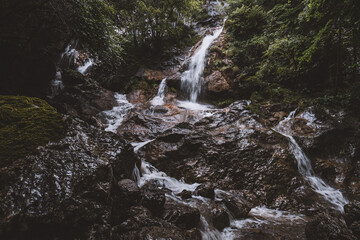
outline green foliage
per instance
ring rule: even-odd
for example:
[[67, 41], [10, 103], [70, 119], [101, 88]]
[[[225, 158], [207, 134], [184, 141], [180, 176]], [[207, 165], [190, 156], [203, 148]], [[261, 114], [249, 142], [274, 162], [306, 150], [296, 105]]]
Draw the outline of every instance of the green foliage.
[[[339, 100], [344, 105], [348, 102], [357, 102], [353, 89], [351, 101], [346, 95], [339, 93], [347, 90], [341, 90], [356, 81], [359, 75], [360, 23], [358, 15], [360, 8], [360, 1], [347, 0], [343, 1], [329, 0], [288, 0], [276, 1], [250, 0], [229, 0], [228, 19], [226, 27], [230, 37], [227, 48], [225, 52], [240, 69], [244, 69], [242, 76], [245, 85], [249, 87], [253, 93], [252, 99], [258, 103], [268, 101], [287, 101], [291, 99], [291, 94], [281, 89], [288, 89], [292, 92], [314, 98], [313, 103], [326, 105]], [[322, 93], [328, 88], [333, 90], [326, 93], [324, 97], [319, 97], [318, 93]], [[279, 90], [271, 84], [275, 83], [279, 86]], [[303, 93], [300, 89], [306, 89]]]
[[0, 96], [0, 167], [3, 167], [9, 164], [18, 158], [23, 157], [32, 152], [39, 146], [44, 145], [50, 141], [54, 141], [58, 140], [64, 136], [66, 129], [66, 125], [63, 120], [61, 115], [52, 107], [44, 101], [37, 98], [14, 96]]

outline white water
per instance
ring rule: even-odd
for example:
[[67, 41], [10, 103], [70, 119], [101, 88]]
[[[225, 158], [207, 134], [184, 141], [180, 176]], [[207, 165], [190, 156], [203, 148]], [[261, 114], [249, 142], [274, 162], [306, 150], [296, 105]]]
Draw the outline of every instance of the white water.
[[203, 73], [205, 66], [206, 57], [208, 50], [215, 39], [217, 39], [221, 33], [224, 27], [217, 30], [212, 34], [208, 35], [204, 38], [200, 47], [191, 58], [188, 70], [183, 73], [181, 79], [181, 86], [182, 90], [186, 92], [189, 96], [189, 100], [192, 102], [196, 102], [200, 93], [202, 89], [202, 84], [201, 77]]
[[291, 128], [291, 121], [295, 116], [296, 110], [291, 112], [288, 117], [281, 121], [278, 125], [274, 130], [286, 137], [290, 140], [290, 148], [297, 162], [298, 167], [299, 171], [304, 178], [307, 179], [315, 191], [321, 195], [328, 201], [336, 207], [340, 212], [344, 212], [344, 205], [348, 203], [348, 202], [344, 197], [340, 191], [335, 189], [328, 185], [320, 178], [316, 176], [312, 168], [310, 159], [307, 157], [291, 134], [292, 133]]
[[161, 82], [159, 86], [158, 92], [156, 96], [151, 100], [151, 104], [154, 105], [163, 105], [164, 103], [165, 92], [166, 86], [166, 78], [164, 78]]
[[133, 108], [132, 104], [127, 101], [126, 95], [115, 93], [114, 97], [116, 98], [118, 105], [119, 106], [115, 106], [112, 110], [104, 111], [103, 114], [105, 115], [108, 122], [105, 131], [113, 132], [116, 133], [118, 127], [120, 126], [124, 119], [127, 113]]
[[251, 209], [249, 213], [250, 218], [239, 220], [232, 220], [229, 227], [225, 228], [221, 234], [221, 238], [225, 240], [229, 240], [238, 239], [239, 235], [239, 230], [246, 229], [257, 229], [264, 225], [278, 225], [282, 224], [287, 225], [293, 225], [304, 224], [306, 221], [304, 216], [300, 214], [296, 214], [296, 215], [286, 211], [282, 211], [273, 209], [269, 209], [263, 206], [257, 207]]
[[94, 64], [94, 60], [90, 58], [86, 60], [83, 66], [79, 66], [77, 69], [77, 71], [84, 75], [90, 70], [91, 66], [95, 65]]
[[64, 86], [62, 80], [62, 76], [60, 71], [57, 71], [55, 77], [51, 82], [51, 86], [49, 98], [53, 98], [59, 94], [64, 88]]

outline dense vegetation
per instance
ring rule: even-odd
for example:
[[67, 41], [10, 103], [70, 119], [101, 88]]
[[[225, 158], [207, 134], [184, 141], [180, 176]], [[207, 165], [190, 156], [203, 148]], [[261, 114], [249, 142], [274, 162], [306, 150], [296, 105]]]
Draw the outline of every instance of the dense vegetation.
[[135, 64], [142, 64], [149, 56], [160, 55], [167, 49], [175, 44], [181, 44], [189, 39], [191, 29], [189, 24], [193, 15], [199, 8], [200, 0], [80, 0], [3, 0], [0, 9], [0, 62], [2, 66], [0, 74], [5, 78], [0, 85], [2, 93], [19, 93], [32, 94], [45, 85], [55, 75], [55, 68], [54, 64], [68, 42], [72, 39], [79, 40], [81, 46], [99, 60], [102, 73], [99, 78], [106, 76], [111, 77]]
[[255, 0], [229, 0], [227, 28], [230, 37], [227, 55], [231, 57], [242, 71], [241, 79], [253, 87], [252, 99], [256, 102], [261, 102], [271, 99], [278, 101], [300, 99], [301, 96], [311, 100], [313, 105], [315, 103], [332, 105], [337, 104], [349, 106], [358, 105], [359, 75], [359, 69], [360, 19], [358, 14], [360, 9], [360, 2], [355, 0], [290, 0], [275, 1]]

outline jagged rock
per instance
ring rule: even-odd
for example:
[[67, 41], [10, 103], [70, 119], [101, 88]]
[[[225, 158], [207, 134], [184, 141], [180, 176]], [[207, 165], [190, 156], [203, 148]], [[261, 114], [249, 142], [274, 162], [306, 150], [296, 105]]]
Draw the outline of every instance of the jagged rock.
[[43, 147], [39, 147], [35, 153], [14, 162], [12, 166], [0, 169], [2, 175], [9, 176], [0, 190], [2, 199], [0, 203], [0, 238], [5, 239], [29, 239], [29, 236], [36, 236], [36, 239], [51, 239], [60, 238], [64, 239], [83, 238], [89, 238], [92, 234], [92, 229], [103, 229], [103, 233], [107, 236], [110, 224], [111, 207], [109, 200], [113, 179], [131, 178], [132, 169], [137, 160], [132, 150], [132, 146], [114, 134], [103, 132], [79, 120], [69, 120], [69, 126], [65, 137], [57, 142], [52, 142]]
[[179, 196], [183, 199], [188, 199], [192, 197], [192, 192], [191, 191], [183, 190], [182, 192], [177, 195]]
[[157, 185], [153, 182], [148, 182], [148, 183], [144, 185], [141, 189], [142, 197], [142, 205], [149, 209], [154, 215], [160, 215], [162, 212], [164, 207], [165, 201], [165, 192], [163, 189], [159, 189]]
[[[184, 178], [185, 182], [191, 183], [196, 182], [207, 182], [214, 183], [215, 187], [222, 189], [239, 189], [248, 190], [254, 193], [256, 197], [250, 200], [263, 202], [272, 205], [281, 195], [289, 200], [298, 188], [305, 185], [305, 188], [310, 188], [298, 171], [296, 160], [288, 148], [288, 139], [264, 126], [256, 120], [254, 115], [245, 110], [248, 103], [244, 101], [240, 101], [231, 105], [225, 110], [208, 117], [204, 118], [189, 128], [178, 124], [169, 130], [165, 131], [153, 141], [140, 150], [140, 155], [160, 170], [165, 172], [169, 175], [178, 179]], [[308, 208], [316, 203], [306, 202], [307, 206], [296, 200], [292, 200], [280, 206], [287, 210], [292, 209], [296, 210]]]
[[353, 233], [356, 237], [357, 235], [359, 240], [360, 238], [360, 202], [353, 202], [344, 206], [345, 215], [344, 216], [346, 223], [348, 227]]
[[230, 224], [229, 216], [226, 211], [221, 205], [217, 204], [215, 204], [212, 208], [211, 213], [213, 225], [216, 228], [221, 231]]
[[248, 217], [249, 211], [250, 213], [251, 208], [247, 202], [238, 200], [233, 198], [226, 198], [228, 199], [224, 199], [223, 201], [226, 206], [236, 219], [242, 219]]
[[132, 180], [128, 179], [123, 179], [118, 182], [118, 184], [120, 191], [125, 198], [131, 201], [136, 202], [141, 198], [140, 190], [136, 183]]
[[144, 103], [148, 101], [149, 99], [149, 93], [146, 91], [142, 89], [136, 89], [127, 94], [127, 97], [128, 101], [133, 104]]
[[166, 77], [163, 71], [157, 70], [148, 69], [144, 68], [140, 68], [136, 74], [136, 78], [137, 77], [143, 80], [148, 81], [152, 81], [159, 82]]
[[105, 89], [101, 87], [98, 83], [87, 78], [85, 83], [66, 87], [64, 91], [62, 91], [60, 95], [55, 96], [53, 99], [49, 99], [50, 104], [57, 108], [59, 112], [76, 117], [80, 118], [87, 121], [91, 123], [97, 123], [91, 118], [102, 118], [98, 114], [106, 110], [112, 109], [117, 103], [113, 92]]
[[215, 71], [210, 75], [203, 80], [207, 83], [207, 90], [209, 93], [209, 95], [213, 94], [222, 93], [226, 92], [230, 90], [230, 86], [226, 80], [219, 71]]
[[198, 224], [200, 220], [200, 213], [198, 209], [194, 208], [188, 206], [171, 200], [167, 200], [162, 214], [162, 218], [167, 221], [172, 222], [178, 226], [178, 227], [186, 229], [190, 229], [196, 227], [197, 227]]
[[86, 82], [85, 78], [86, 77], [77, 71], [69, 69], [64, 69], [62, 73], [62, 81], [64, 82], [65, 86], [71, 85], [75, 85], [79, 84], [84, 83]]
[[341, 239], [346, 240], [355, 240], [357, 239], [351, 232], [347, 227], [343, 220], [336, 217], [333, 217], [325, 213], [322, 213], [318, 215], [317, 214], [316, 218], [308, 223], [305, 230], [307, 240], [317, 240], [321, 239], [326, 240], [337, 240]]
[[215, 195], [214, 189], [214, 185], [210, 183], [207, 182], [202, 184], [197, 187], [194, 193], [196, 195], [202, 196], [208, 198], [213, 199]]
[[187, 239], [188, 233], [179, 228], [175, 225], [167, 222], [159, 218], [154, 218], [149, 210], [141, 206], [135, 206], [130, 209], [128, 215], [130, 217], [119, 225], [115, 226], [112, 230], [112, 239], [132, 240], [137, 239], [167, 239], [180, 240]]

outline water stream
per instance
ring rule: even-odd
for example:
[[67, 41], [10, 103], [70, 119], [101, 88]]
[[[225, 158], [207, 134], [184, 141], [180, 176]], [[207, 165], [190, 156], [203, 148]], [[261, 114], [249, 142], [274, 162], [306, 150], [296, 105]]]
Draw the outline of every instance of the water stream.
[[223, 26], [212, 33], [206, 36], [205, 36], [200, 46], [196, 51], [194, 55], [191, 57], [188, 70], [183, 73], [181, 79], [181, 87], [182, 91], [186, 93], [189, 97], [190, 102], [197, 102], [199, 96], [202, 90], [202, 86], [203, 84], [201, 80], [202, 75], [204, 70], [206, 61], [206, 57], [208, 50], [214, 41], [216, 39], [217, 39], [223, 30]]
[[308, 158], [299, 145], [291, 134], [292, 132], [291, 127], [291, 123], [295, 116], [297, 110], [291, 112], [288, 117], [283, 120], [276, 126], [274, 130], [281, 134], [289, 139], [289, 145], [290, 149], [294, 156], [297, 161], [299, 171], [304, 178], [309, 181], [314, 190], [321, 195], [328, 201], [337, 209], [341, 212], [344, 212], [344, 205], [348, 203], [348, 202], [339, 190], [333, 188], [327, 184], [320, 178], [316, 176], [312, 168], [310, 159]]
[[159, 86], [158, 92], [156, 96], [151, 100], [152, 105], [163, 105], [164, 103], [165, 92], [166, 86], [166, 78], [164, 78], [161, 82]]
[[104, 111], [103, 114], [105, 115], [107, 122], [105, 131], [107, 131], [116, 133], [118, 127], [120, 126], [128, 112], [134, 107], [131, 103], [128, 102], [126, 95], [117, 93], [115, 93], [114, 97], [115, 97], [118, 104], [118, 105], [113, 108], [112, 110]]

